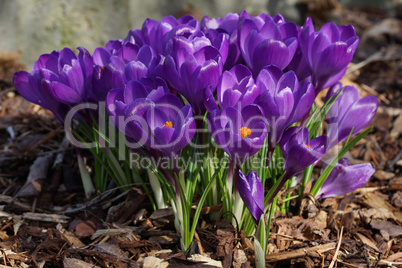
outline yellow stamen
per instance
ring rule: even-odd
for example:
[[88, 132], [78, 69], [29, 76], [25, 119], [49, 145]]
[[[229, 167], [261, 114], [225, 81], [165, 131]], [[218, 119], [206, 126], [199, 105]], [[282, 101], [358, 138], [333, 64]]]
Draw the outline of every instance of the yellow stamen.
[[305, 144], [306, 147], [311, 148], [311, 146], [307, 144]]
[[162, 126], [165, 127], [171, 127], [172, 129], [173, 125], [171, 121], [166, 121], [166, 123]]
[[246, 127], [242, 127], [240, 130], [242, 138], [243, 139], [248, 136], [251, 135], [251, 131], [250, 129]]

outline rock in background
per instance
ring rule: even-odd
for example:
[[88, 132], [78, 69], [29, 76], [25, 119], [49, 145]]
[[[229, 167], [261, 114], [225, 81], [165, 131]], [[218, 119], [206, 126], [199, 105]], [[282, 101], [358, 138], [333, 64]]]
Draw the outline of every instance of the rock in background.
[[[0, 51], [17, 52], [21, 53], [21, 62], [27, 65], [28, 71], [36, 59], [43, 53], [49, 53], [53, 50], [65, 47], [75, 48], [80, 45], [92, 52], [96, 46], [103, 46], [108, 40], [124, 38], [131, 28], [140, 28], [144, 20], [149, 17], [158, 20], [167, 15], [181, 16], [189, 13], [198, 19], [207, 14], [212, 17], [221, 17], [230, 12], [239, 12], [244, 9], [253, 14], [264, 12], [271, 14], [281, 13], [288, 19], [301, 24], [304, 19], [302, 15], [304, 5], [314, 2], [337, 2], [335, 0], [220, 0], [197, 1], [193, 0], [173, 0], [169, 1], [159, 0], [53, 0], [1, 0], [0, 5]], [[351, 6], [353, 1], [339, 0]], [[369, 3], [381, 3], [384, 7], [383, 1], [373, 0]], [[392, 0], [388, 2], [402, 2], [398, 0]]]

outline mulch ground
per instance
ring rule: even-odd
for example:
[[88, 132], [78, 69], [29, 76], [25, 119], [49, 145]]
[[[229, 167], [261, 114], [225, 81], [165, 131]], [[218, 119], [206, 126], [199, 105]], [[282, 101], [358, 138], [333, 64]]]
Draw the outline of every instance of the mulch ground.
[[[84, 196], [74, 150], [68, 143], [63, 142], [64, 131], [49, 112], [22, 99], [12, 86], [12, 76], [15, 71], [25, 68], [18, 63], [18, 55], [0, 52], [0, 267], [222, 267], [254, 267], [254, 253], [252, 239], [236, 231], [230, 223], [218, 215], [218, 220], [210, 221], [210, 213], [219, 213], [220, 207], [204, 208], [193, 244], [188, 252], [182, 254], [179, 243], [180, 236], [175, 232], [173, 211], [169, 209], [154, 211], [143, 191], [137, 186], [125, 192], [112, 188], [102, 194], [98, 193], [88, 200]], [[361, 40], [353, 62], [343, 80], [344, 84], [354, 84], [359, 90], [361, 95], [374, 95], [379, 98], [380, 106], [372, 123], [373, 131], [356, 145], [347, 156], [355, 163], [369, 162], [376, 168], [376, 172], [365, 187], [347, 195], [318, 201], [306, 194], [303, 199], [301, 209], [287, 215], [277, 213], [271, 230], [266, 267], [402, 267], [402, 139], [402, 20], [389, 17], [377, 10], [343, 10], [340, 5], [324, 6], [310, 5], [307, 10], [316, 24], [330, 20], [340, 24], [353, 23]]]

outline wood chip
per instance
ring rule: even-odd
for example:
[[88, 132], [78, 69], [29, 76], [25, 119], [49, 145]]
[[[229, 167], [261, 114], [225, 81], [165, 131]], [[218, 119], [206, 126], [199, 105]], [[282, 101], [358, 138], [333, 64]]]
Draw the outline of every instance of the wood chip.
[[65, 258], [63, 261], [63, 263], [64, 267], [73, 268], [100, 268], [102, 267], [89, 263], [85, 262], [79, 259], [73, 258]]
[[308, 247], [286, 252], [275, 253], [267, 256], [267, 257], [266, 261], [270, 263], [275, 262], [287, 260], [304, 257], [314, 253], [318, 252], [321, 254], [328, 251], [335, 249], [337, 243], [333, 242], [331, 243], [325, 244], [313, 247]]
[[101, 244], [96, 244], [94, 245], [98, 252], [106, 252], [111, 254], [115, 256], [116, 258], [128, 261], [128, 258], [124, 253], [117, 245], [109, 243], [99, 243]]
[[56, 228], [64, 237], [70, 244], [73, 248], [80, 247], [81, 247], [85, 246], [80, 239], [77, 238], [74, 234], [74, 233], [68, 231], [63, 228], [61, 224], [58, 224], [56, 227]]
[[368, 193], [366, 194], [365, 194], [362, 201], [363, 201], [363, 203], [372, 208], [383, 208], [389, 210], [394, 210], [394, 207], [385, 200], [379, 196], [375, 193]]
[[18, 197], [23, 197], [36, 196], [40, 194], [42, 190], [42, 185], [47, 177], [48, 169], [53, 160], [53, 154], [48, 154], [50, 155], [43, 156], [36, 159], [35, 162], [31, 165], [29, 174], [27, 180], [25, 184], [18, 192], [15, 196], [14, 199]]
[[29, 212], [23, 213], [22, 218], [23, 219], [28, 220], [41, 221], [59, 223], [68, 223], [68, 221], [70, 218], [70, 217], [62, 215], [55, 214], [35, 213]]
[[100, 237], [111, 236], [116, 236], [128, 234], [137, 231], [135, 230], [139, 230], [139, 228], [131, 227], [132, 228], [126, 227], [128, 228], [117, 228], [103, 229], [99, 229], [94, 232], [91, 237], [92, 240], [94, 240]]
[[223, 267], [221, 262], [219, 261], [214, 260], [209, 257], [198, 254], [194, 254], [189, 258], [187, 258], [194, 261], [203, 262], [204, 262], [203, 265], [208, 265], [216, 267]]
[[377, 220], [386, 220], [391, 219], [395, 221], [397, 220], [395, 216], [390, 210], [383, 208], [374, 208], [370, 209], [367, 209], [369, 210], [363, 209], [358, 211], [357, 210], [356, 217], [360, 218], [361, 221], [366, 224], [370, 224], [372, 221]]
[[389, 182], [389, 186], [390, 190], [398, 191], [402, 191], [402, 177], [398, 177], [394, 179], [393, 179]]
[[166, 208], [164, 209], [159, 209], [155, 211], [151, 214], [149, 218], [152, 220], [156, 220], [161, 218], [174, 217], [174, 213], [172, 208]]
[[168, 236], [164, 235], [162, 236], [153, 236], [149, 238], [149, 241], [152, 242], [156, 242], [160, 244], [161, 245], [170, 245], [175, 244], [179, 241], [180, 237], [179, 235], [170, 235]]
[[388, 221], [383, 221], [379, 220], [377, 221], [373, 221], [371, 224], [371, 226], [375, 229], [379, 230], [384, 239], [388, 241], [391, 238], [397, 237], [402, 235], [402, 227], [394, 224]]
[[394, 261], [399, 259], [402, 260], [402, 252], [398, 252], [398, 253], [391, 255], [385, 260], [389, 261]]
[[372, 175], [376, 178], [380, 180], [389, 180], [395, 177], [395, 174], [391, 172], [387, 172], [383, 170], [378, 170]]
[[169, 266], [169, 263], [167, 262], [165, 262], [161, 259], [154, 257], [150, 256], [145, 258], [143, 264], [143, 268], [165, 268]]
[[357, 238], [361, 240], [361, 242], [378, 251], [379, 251], [379, 250], [372, 240], [371, 240], [362, 234], [358, 232], [354, 234]]

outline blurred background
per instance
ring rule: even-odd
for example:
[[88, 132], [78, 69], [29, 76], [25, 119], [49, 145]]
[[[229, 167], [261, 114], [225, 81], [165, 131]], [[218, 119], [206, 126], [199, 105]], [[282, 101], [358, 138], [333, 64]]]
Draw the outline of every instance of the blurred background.
[[244, 9], [254, 15], [264, 12], [274, 15], [280, 13], [284, 15], [286, 19], [301, 25], [307, 16], [312, 16], [316, 26], [329, 20], [341, 23], [349, 16], [350, 21], [357, 20], [364, 25], [364, 17], [360, 17], [357, 13], [349, 13], [350, 10], [362, 9], [371, 10], [374, 16], [400, 17], [402, 0], [208, 0], [204, 1], [186, 0], [174, 0], [170, 1], [154, 0], [67, 0], [0, 0], [0, 62], [16, 58], [30, 70], [33, 63], [41, 54], [68, 47], [74, 48], [78, 46], [83, 46], [91, 52], [98, 46], [103, 46], [109, 39], [123, 39], [131, 28], [140, 28], [146, 18], [160, 19], [165, 16], [172, 15], [179, 17], [189, 13], [200, 20], [207, 13], [210, 17], [221, 17], [230, 12], [239, 12]]

